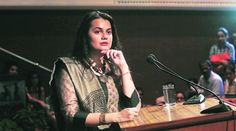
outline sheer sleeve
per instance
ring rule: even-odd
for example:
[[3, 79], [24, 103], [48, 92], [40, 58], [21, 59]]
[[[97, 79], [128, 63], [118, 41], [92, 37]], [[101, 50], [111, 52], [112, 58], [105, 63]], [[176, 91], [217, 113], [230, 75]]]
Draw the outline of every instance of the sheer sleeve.
[[73, 127], [76, 125], [77, 127], [81, 125], [84, 125], [88, 113], [84, 112], [79, 110], [78, 99], [75, 92], [74, 86], [68, 73], [65, 67], [61, 65], [60, 64], [60, 68], [58, 68], [55, 70], [54, 79], [53, 79], [55, 94], [58, 100], [58, 106], [59, 110], [58, 110], [61, 115], [62, 118], [66, 125], [66, 126]]

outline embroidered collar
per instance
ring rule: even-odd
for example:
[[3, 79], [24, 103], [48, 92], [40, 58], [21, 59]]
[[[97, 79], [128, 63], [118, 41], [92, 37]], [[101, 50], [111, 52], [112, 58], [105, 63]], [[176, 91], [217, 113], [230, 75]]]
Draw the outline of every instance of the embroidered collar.
[[104, 61], [104, 63], [103, 63], [101, 68], [99, 68], [97, 67], [95, 62], [90, 58], [88, 59], [87, 59], [86, 63], [87, 63], [92, 72], [97, 76], [98, 76], [99, 80], [105, 83], [108, 81], [108, 77], [107, 74], [109, 73], [109, 69], [107, 68], [107, 64], [109, 64]]
[[100, 76], [105, 75], [106, 71], [106, 65], [105, 61], [101, 62], [103, 63], [101, 68], [99, 68], [95, 65], [97, 65], [96, 62], [95, 62], [90, 58], [88, 58], [88, 64], [90, 68], [94, 73], [95, 75]]

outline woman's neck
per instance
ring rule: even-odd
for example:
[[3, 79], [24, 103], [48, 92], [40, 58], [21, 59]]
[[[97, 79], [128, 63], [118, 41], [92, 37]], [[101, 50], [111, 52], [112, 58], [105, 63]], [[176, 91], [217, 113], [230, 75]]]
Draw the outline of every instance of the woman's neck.
[[96, 67], [101, 67], [104, 61], [103, 62], [104, 57], [103, 59], [104, 55], [105, 54], [101, 54], [100, 52], [98, 53], [91, 53], [89, 56], [89, 61], [93, 63], [96, 63]]
[[89, 54], [88, 60], [90, 67], [91, 68], [95, 71], [100, 73], [101, 74], [105, 74], [111, 71], [110, 67], [108, 63], [104, 58], [104, 54], [103, 54], [99, 52], [100, 53], [90, 53], [90, 56]]

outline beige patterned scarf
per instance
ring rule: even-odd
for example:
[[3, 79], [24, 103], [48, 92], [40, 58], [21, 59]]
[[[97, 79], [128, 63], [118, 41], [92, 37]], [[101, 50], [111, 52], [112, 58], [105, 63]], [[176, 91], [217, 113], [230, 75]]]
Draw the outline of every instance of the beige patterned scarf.
[[74, 58], [67, 57], [63, 57], [58, 59], [58, 61], [62, 61], [65, 64], [73, 84], [78, 98], [82, 105], [85, 110], [85, 111], [92, 112], [117, 112], [118, 110], [119, 95], [114, 81], [112, 77], [110, 76], [106, 77], [108, 78], [106, 84], [108, 91], [108, 101], [106, 101], [106, 98], [100, 83], [96, 76], [91, 70], [87, 69], [84, 68], [81, 63]]

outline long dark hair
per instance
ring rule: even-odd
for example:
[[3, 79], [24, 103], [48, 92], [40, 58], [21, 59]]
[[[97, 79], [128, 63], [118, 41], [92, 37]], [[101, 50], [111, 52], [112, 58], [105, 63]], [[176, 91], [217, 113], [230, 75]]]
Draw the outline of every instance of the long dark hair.
[[114, 49], [121, 50], [121, 47], [117, 33], [117, 30], [114, 22], [112, 17], [108, 14], [104, 12], [98, 11], [91, 11], [84, 16], [77, 30], [76, 40], [75, 43], [73, 53], [72, 55], [78, 59], [84, 66], [85, 67], [87, 67], [86, 60], [89, 54], [90, 48], [90, 41], [88, 36], [88, 32], [91, 26], [91, 22], [96, 19], [101, 18], [102, 18], [109, 21], [111, 25], [113, 38], [111, 49]]

